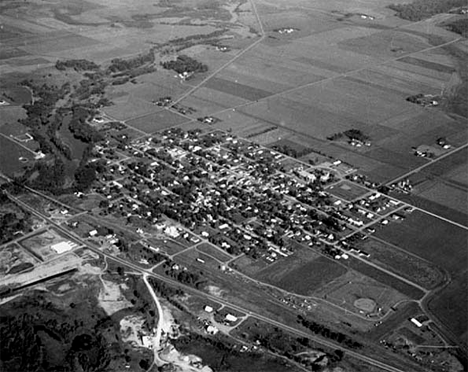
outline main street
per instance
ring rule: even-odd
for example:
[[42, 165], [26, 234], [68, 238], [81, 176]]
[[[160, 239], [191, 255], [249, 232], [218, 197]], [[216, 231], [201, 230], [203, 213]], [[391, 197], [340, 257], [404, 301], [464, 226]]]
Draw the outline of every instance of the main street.
[[53, 226], [65, 236], [73, 241], [87, 248], [101, 256], [115, 261], [144, 275], [144, 277], [152, 277], [166, 283], [180, 288], [187, 292], [195, 294], [229, 307], [239, 312], [247, 314], [251, 317], [280, 328], [297, 336], [306, 337], [317, 343], [335, 350], [338, 349], [343, 351], [348, 355], [354, 358], [365, 362], [389, 372], [409, 372], [409, 370], [404, 370], [397, 368], [375, 359], [364, 355], [313, 335], [275, 320], [232, 303], [224, 299], [209, 294], [202, 291], [183, 284], [175, 280], [142, 268], [135, 264], [123, 259], [101, 251], [98, 247], [72, 233], [62, 226], [36, 210], [9, 193], [6, 193], [10, 198], [36, 216], [46, 221]]

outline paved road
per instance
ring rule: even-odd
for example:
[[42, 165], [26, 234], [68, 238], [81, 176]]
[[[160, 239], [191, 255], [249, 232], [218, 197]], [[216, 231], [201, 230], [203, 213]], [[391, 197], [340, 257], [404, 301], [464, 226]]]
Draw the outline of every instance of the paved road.
[[148, 371], [152, 369], [152, 367], [156, 364], [158, 367], [166, 363], [161, 361], [159, 357], [158, 352], [160, 348], [160, 344], [162, 329], [164, 318], [163, 319], [164, 314], [158, 298], [153, 288], [148, 281], [148, 274], [144, 272], [143, 276], [143, 280], [156, 305], [158, 313], [158, 321], [156, 333], [155, 337], [153, 339], [153, 349], [154, 357], [153, 362]]
[[444, 154], [431, 161], [420, 166], [388, 182], [387, 181], [387, 185], [395, 184], [397, 182], [405, 178], [407, 178], [413, 174], [417, 173], [423, 169], [427, 167], [431, 166], [435, 163], [462, 150], [467, 147], [468, 147], [468, 143], [465, 144], [456, 148], [451, 151]]
[[408, 370], [402, 370], [372, 358], [366, 356], [326, 340], [320, 338], [267, 317], [249, 310], [218, 297], [214, 296], [180, 283], [174, 280], [142, 268], [130, 262], [103, 252], [97, 247], [82, 239], [40, 213], [28, 205], [12, 195], [8, 193], [8, 196], [33, 214], [47, 221], [64, 235], [100, 255], [113, 260], [142, 274], [147, 277], [153, 277], [171, 285], [181, 288], [187, 292], [190, 292], [206, 298], [210, 300], [230, 307], [233, 309], [257, 319], [290, 332], [298, 336], [306, 337], [317, 343], [333, 349], [338, 349], [343, 351], [348, 355], [357, 359], [368, 363], [389, 372], [408, 372]]

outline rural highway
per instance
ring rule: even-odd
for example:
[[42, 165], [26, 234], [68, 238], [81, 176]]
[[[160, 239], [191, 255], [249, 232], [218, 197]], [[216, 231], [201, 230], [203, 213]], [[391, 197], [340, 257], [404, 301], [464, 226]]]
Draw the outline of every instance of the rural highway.
[[173, 102], [173, 105], [177, 104], [197, 90], [204, 84], [228, 66], [237, 60], [264, 40], [265, 36], [264, 28], [259, 15], [255, 4], [253, 0], [250, 0], [252, 10], [258, 23], [260, 30], [260, 38], [229, 60], [224, 64], [210, 74], [199, 83], [195, 86], [190, 89]]
[[[249, 310], [218, 297], [206, 293], [183, 284], [177, 281], [142, 268], [137, 265], [107, 253], [103, 252], [98, 248], [85, 241], [70, 232], [57, 223], [7, 192], [8, 197], [38, 217], [46, 221], [53, 226], [65, 236], [96, 253], [107, 258], [115, 261], [144, 275], [144, 280], [149, 277], [153, 277], [166, 283], [183, 289], [184, 290], [206, 298], [212, 301], [222, 304], [242, 313], [248, 314], [249, 316], [285, 330], [299, 336], [308, 338], [317, 343], [333, 349], [338, 349], [343, 351], [348, 355], [352, 357], [365, 362], [389, 372], [410, 372], [407, 370], [402, 370], [362, 354], [343, 347], [339, 345], [284, 324], [275, 320]], [[160, 325], [158, 321], [158, 330]]]
[[417, 173], [423, 169], [427, 167], [431, 166], [435, 163], [464, 149], [468, 147], [468, 143], [465, 143], [465, 144], [456, 148], [451, 151], [444, 154], [434, 159], [429, 162], [418, 167], [410, 171], [405, 174], [398, 177], [386, 183], [388, 186], [392, 184], [394, 184], [401, 180], [410, 176], [413, 174]]

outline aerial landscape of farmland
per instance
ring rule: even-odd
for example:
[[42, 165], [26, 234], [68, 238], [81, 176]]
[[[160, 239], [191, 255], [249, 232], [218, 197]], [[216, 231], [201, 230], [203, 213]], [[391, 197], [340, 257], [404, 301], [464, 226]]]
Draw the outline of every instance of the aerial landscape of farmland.
[[468, 2], [464, 0], [143, 0], [130, 2], [101, 0], [0, 1], [0, 371], [173, 372], [321, 371], [326, 372], [459, 372], [468, 370]]

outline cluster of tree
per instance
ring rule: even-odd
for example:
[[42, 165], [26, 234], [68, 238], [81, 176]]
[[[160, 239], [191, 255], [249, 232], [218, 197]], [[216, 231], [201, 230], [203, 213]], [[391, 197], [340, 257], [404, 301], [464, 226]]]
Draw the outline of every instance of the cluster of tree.
[[343, 132], [336, 133], [332, 135], [327, 137], [328, 140], [333, 141], [342, 140], [340, 139], [346, 138], [350, 140], [356, 140], [361, 142], [365, 142], [369, 141], [370, 137], [364, 134], [361, 130], [355, 129], [350, 129]]
[[165, 271], [166, 275], [170, 276], [174, 278], [181, 283], [191, 286], [197, 287], [200, 285], [202, 277], [197, 273], [187, 271], [189, 270], [172, 269], [174, 262], [168, 259], [166, 265], [171, 266]]
[[101, 97], [105, 94], [105, 90], [107, 83], [102, 79], [84, 79], [80, 81], [80, 82], [73, 93], [73, 98], [79, 101], [85, 101], [89, 100], [94, 97]]
[[[78, 329], [82, 330], [86, 327], [83, 322], [73, 321], [69, 319], [53, 318], [51, 314], [46, 315], [40, 314], [32, 315], [18, 310], [19, 315], [2, 316], [0, 324], [0, 370], [14, 372], [30, 371], [55, 370], [59, 369], [64, 372], [70, 372], [76, 370], [95, 372], [106, 370], [111, 360], [104, 337], [91, 329], [86, 333], [77, 333]], [[39, 311], [44, 310], [48, 314], [51, 309], [51, 303], [49, 302], [40, 307]]]
[[148, 64], [154, 63], [155, 59], [154, 51], [151, 49], [148, 53], [140, 55], [134, 58], [130, 59], [123, 59], [117, 58], [112, 60], [111, 63], [107, 70], [111, 73], [126, 71], [136, 69]]
[[[16, 213], [10, 212], [5, 213], [0, 213], [0, 244], [3, 244], [13, 239], [15, 232], [19, 231], [23, 231], [27, 226], [26, 219], [18, 217]], [[0, 199], [0, 205], [2, 202]]]
[[298, 323], [305, 327], [315, 334], [317, 334], [323, 337], [330, 339], [346, 346], [352, 349], [360, 349], [364, 346], [362, 344], [354, 340], [348, 336], [340, 332], [334, 331], [320, 324], [305, 318], [301, 315], [298, 315]]
[[103, 135], [98, 131], [91, 126], [86, 122], [87, 118], [93, 113], [89, 109], [83, 106], [74, 106], [72, 110], [72, 119], [70, 120], [69, 127], [75, 138], [87, 143], [95, 143], [100, 141], [103, 139]]
[[163, 282], [158, 280], [153, 277], [149, 277], [148, 280], [152, 287], [165, 298], [169, 300], [170, 299], [174, 299], [174, 297], [178, 296], [182, 296], [186, 293], [184, 291], [178, 288], [176, 289], [172, 287], [170, 287]]
[[291, 157], [295, 158], [299, 158], [308, 154], [313, 150], [309, 148], [303, 148], [299, 150], [299, 151], [287, 145], [274, 145], [276, 146], [272, 146], [272, 149], [279, 152]]
[[[64, 191], [63, 187], [65, 182], [65, 164], [60, 158], [56, 158], [53, 163], [39, 162], [35, 163], [35, 165], [29, 172], [24, 175], [26, 183], [31, 187], [36, 189], [50, 192], [57, 195], [62, 194]], [[34, 178], [35, 173], [38, 175]], [[28, 179], [32, 174], [32, 178]]]
[[200, 34], [192, 35], [182, 38], [178, 38], [170, 40], [169, 44], [173, 45], [178, 44], [183, 44], [189, 42], [198, 41], [203, 40], [204, 42], [208, 39], [219, 37], [223, 35], [228, 29], [225, 29], [221, 30], [217, 30], [208, 34]]
[[94, 62], [83, 59], [74, 59], [70, 60], [66, 60], [64, 61], [58, 60], [55, 65], [55, 66], [58, 70], [63, 71], [67, 69], [68, 68], [72, 68], [76, 71], [90, 71], [99, 70], [100, 66], [95, 63]]
[[449, 12], [452, 8], [464, 6], [466, 5], [466, 0], [416, 0], [411, 3], [407, 4], [392, 4], [388, 7], [396, 12], [397, 16], [403, 19], [414, 21], [418, 21], [429, 18], [437, 14]]
[[60, 87], [44, 84], [36, 86], [30, 81], [25, 80], [20, 84], [27, 86], [32, 89], [35, 97], [32, 103], [23, 105], [23, 107], [26, 111], [27, 117], [19, 120], [20, 123], [31, 128], [39, 128], [42, 126], [47, 125], [53, 116], [53, 112], [58, 101], [63, 98], [70, 90], [70, 85], [67, 83]]
[[188, 56], [184, 55], [179, 55], [176, 60], [164, 62], [161, 63], [162, 67], [166, 69], [173, 70], [180, 74], [187, 73], [194, 73], [198, 72], [202, 73], [208, 71], [208, 66]]
[[459, 19], [444, 25], [445, 29], [446, 28], [450, 31], [461, 35], [464, 37], [468, 37], [468, 19], [466, 18], [462, 18], [464, 19]]

